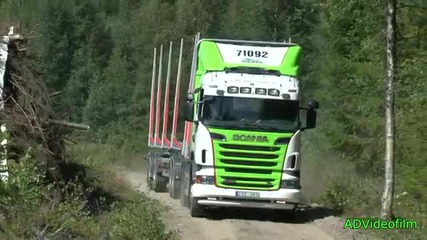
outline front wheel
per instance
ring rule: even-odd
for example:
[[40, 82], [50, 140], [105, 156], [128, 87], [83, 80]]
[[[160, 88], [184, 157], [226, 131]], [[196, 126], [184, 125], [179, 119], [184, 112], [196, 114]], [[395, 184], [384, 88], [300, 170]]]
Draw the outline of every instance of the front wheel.
[[182, 166], [181, 177], [180, 196], [180, 200], [181, 206], [186, 207], [190, 207], [190, 203], [189, 203], [191, 183], [190, 178], [190, 169], [189, 169], [191, 165], [187, 162], [183, 162]]
[[198, 218], [203, 216], [205, 211], [205, 207], [197, 203], [198, 198], [191, 197], [190, 200], [190, 213], [191, 217], [195, 217]]
[[180, 198], [181, 180], [179, 179], [177, 179], [177, 172], [178, 174], [177, 167], [177, 160], [176, 158], [172, 158], [170, 164], [169, 188], [169, 196], [174, 199], [178, 199]]
[[149, 188], [150, 188], [152, 180], [152, 170], [153, 158], [151, 154], [149, 154], [148, 159], [148, 166], [146, 168], [146, 181]]
[[168, 179], [167, 178], [162, 176], [160, 170], [158, 170], [158, 165], [156, 161], [154, 164], [153, 178], [152, 185], [152, 190], [155, 192], [165, 192], [167, 187], [168, 181]]

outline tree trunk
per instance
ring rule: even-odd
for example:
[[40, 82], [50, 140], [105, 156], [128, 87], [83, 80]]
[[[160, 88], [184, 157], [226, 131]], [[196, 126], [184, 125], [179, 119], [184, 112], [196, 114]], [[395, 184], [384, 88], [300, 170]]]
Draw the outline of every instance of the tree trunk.
[[395, 136], [395, 127], [394, 104], [394, 89], [395, 73], [396, 51], [396, 0], [388, 0], [387, 13], [387, 27], [386, 31], [387, 45], [386, 53], [387, 59], [387, 70], [385, 98], [385, 115], [386, 119], [385, 134], [386, 139], [385, 160], [385, 186], [382, 199], [381, 219], [393, 219], [393, 212], [392, 214], [393, 207], [394, 185], [394, 158]]

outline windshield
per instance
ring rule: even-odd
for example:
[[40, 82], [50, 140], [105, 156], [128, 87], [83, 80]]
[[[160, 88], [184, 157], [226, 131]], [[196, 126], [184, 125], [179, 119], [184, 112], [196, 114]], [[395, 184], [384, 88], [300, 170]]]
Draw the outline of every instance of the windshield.
[[264, 130], [269, 131], [296, 132], [299, 127], [299, 102], [291, 100], [263, 99], [227, 97], [221, 96], [205, 96], [202, 114], [202, 121], [204, 125], [214, 127], [224, 127], [238, 129]]

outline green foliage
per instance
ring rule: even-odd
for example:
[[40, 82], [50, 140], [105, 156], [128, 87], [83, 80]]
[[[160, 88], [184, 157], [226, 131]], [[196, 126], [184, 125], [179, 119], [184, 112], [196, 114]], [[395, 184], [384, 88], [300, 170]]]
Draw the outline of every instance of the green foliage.
[[37, 164], [28, 160], [32, 159], [29, 151], [26, 157], [22, 160], [29, 163], [22, 166], [18, 165], [10, 165], [8, 169], [11, 176], [10, 180], [7, 182], [0, 181], [0, 195], [2, 196], [0, 199], [0, 204], [2, 208], [1, 214], [8, 216], [18, 216], [21, 212], [14, 203], [19, 203], [25, 205], [25, 208], [34, 210], [40, 206], [40, 202], [43, 192], [47, 190], [50, 186], [45, 186], [42, 181], [43, 177], [43, 173]]
[[[173, 232], [167, 232], [160, 218], [158, 204], [142, 195], [134, 193], [127, 185], [116, 178], [115, 173], [107, 169], [98, 161], [86, 161], [97, 151], [87, 151], [75, 156], [79, 162], [85, 162], [86, 174], [75, 180], [64, 185], [47, 181], [43, 167], [33, 160], [29, 153], [22, 161], [22, 165], [11, 165], [10, 170], [11, 177], [7, 183], [0, 182], [0, 238], [5, 239], [27, 239], [47, 237], [51, 239], [95, 239], [106, 235], [114, 239], [142, 239], [161, 240], [178, 239], [178, 235]], [[85, 180], [93, 178], [99, 179], [99, 183], [84, 184]], [[91, 204], [95, 200], [97, 209], [94, 213]]]
[[[46, 181], [45, 174], [42, 166], [36, 163], [28, 151], [27, 156], [21, 160], [23, 164], [10, 166], [10, 177], [8, 182], [0, 182], [0, 191], [1, 195], [0, 202], [1, 210], [0, 215], [4, 216], [0, 224], [3, 237], [8, 239], [25, 238], [30, 238], [40, 236], [57, 236], [69, 231], [68, 226], [74, 222], [84, 220], [89, 214], [85, 207], [85, 201], [82, 200], [83, 189], [79, 186], [67, 195], [64, 199], [60, 199], [60, 195], [56, 190], [55, 184]], [[75, 187], [71, 183], [68, 188]]]
[[[113, 213], [109, 217], [109, 221], [113, 222], [111, 231], [109, 236], [113, 239], [135, 239], [135, 235], [140, 239], [167, 240], [174, 239], [178, 239], [175, 232], [170, 232], [164, 235], [165, 227], [160, 219], [158, 218], [160, 209], [155, 207], [154, 203], [148, 204], [146, 199], [138, 198], [125, 204], [117, 205]], [[145, 229], [142, 232], [141, 229]]]
[[[253, 0], [249, 1], [221, 0], [186, 1], [153, 0], [139, 1], [128, 0], [112, 1], [65, 1], [43, 0], [38, 1], [6, 0], [2, 2], [2, 15], [9, 20], [19, 18], [25, 31], [39, 23], [38, 33], [42, 34], [32, 42], [31, 50], [37, 57], [37, 66], [45, 75], [45, 79], [53, 91], [63, 90], [64, 94], [55, 104], [57, 114], [67, 112], [71, 120], [87, 122], [93, 128], [93, 141], [114, 145], [119, 161], [126, 162], [134, 158], [121, 154], [129, 149], [142, 151], [146, 149], [151, 68], [152, 48], [164, 44], [167, 55], [168, 40], [174, 40], [174, 58], [178, 57], [178, 38], [185, 38], [182, 93], [186, 93], [191, 61], [191, 47], [194, 34], [200, 30], [202, 37], [221, 37], [260, 40], [291, 40], [303, 46], [301, 82], [304, 92], [303, 101], [313, 97], [321, 102], [318, 128], [305, 134], [305, 146], [303, 167], [305, 198], [342, 208], [352, 215], [375, 214], [379, 211], [383, 185], [384, 149], [384, 109], [383, 104], [385, 68], [385, 1], [340, 0], [304, 1]], [[427, 63], [426, 15], [423, 1], [400, 0], [398, 12], [398, 53], [396, 93], [396, 184], [397, 193], [408, 192], [408, 203], [415, 209], [395, 203], [396, 212], [405, 217], [421, 218], [426, 216], [427, 188], [427, 146], [426, 104], [427, 78], [424, 70]], [[172, 88], [175, 83], [176, 63], [172, 68]], [[183, 120], [178, 129], [183, 130]], [[96, 153], [105, 155], [106, 150]], [[162, 76], [166, 77], [166, 66]]]

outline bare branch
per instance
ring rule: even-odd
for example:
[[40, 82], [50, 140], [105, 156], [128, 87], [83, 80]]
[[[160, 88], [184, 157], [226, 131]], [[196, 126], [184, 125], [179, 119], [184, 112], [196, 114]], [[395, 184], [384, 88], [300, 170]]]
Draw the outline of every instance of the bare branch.
[[422, 4], [418, 5], [412, 4], [408, 4], [400, 2], [396, 5], [396, 11], [397, 9], [410, 8], [414, 8], [422, 10], [427, 9], [425, 6], [426, 5], [420, 5]]
[[30, 126], [33, 126], [30, 119], [29, 118], [27, 114], [24, 110], [16, 101], [12, 96], [11, 98], [12, 100], [15, 104], [20, 110], [23, 114], [27, 120]]
[[69, 138], [64, 138], [64, 139], [69, 141], [73, 143], [74, 144], [79, 144], [77, 142]]
[[49, 98], [57, 96], [62, 94], [62, 91], [59, 91], [49, 94]]

